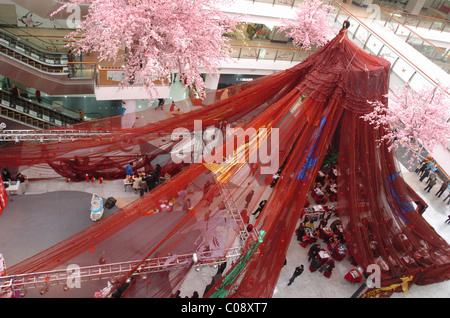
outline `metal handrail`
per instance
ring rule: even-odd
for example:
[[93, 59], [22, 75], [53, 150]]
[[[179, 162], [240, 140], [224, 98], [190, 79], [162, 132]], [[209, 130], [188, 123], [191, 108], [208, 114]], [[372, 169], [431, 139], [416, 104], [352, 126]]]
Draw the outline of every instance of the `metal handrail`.
[[[428, 40], [424, 38], [423, 37], [412, 30], [407, 26], [394, 17], [390, 15], [382, 8], [380, 8], [380, 11], [387, 15], [392, 19], [394, 20], [409, 31], [420, 38], [425, 42], [431, 46], [438, 50], [442, 53], [450, 57], [450, 54], [447, 53], [438, 47], [437, 47], [432, 43]], [[387, 20], [386, 23], [388, 22]]]
[[[339, 13], [339, 9], [345, 11], [346, 15], [351, 18], [358, 22], [358, 24], [368, 31], [368, 32], [374, 36], [380, 41], [387, 47], [398, 55], [401, 59], [412, 67], [416, 72], [421, 74], [425, 78], [434, 86], [441, 87], [439, 83], [435, 81], [432, 77], [414, 63], [407, 58], [403, 53], [391, 46], [389, 42], [383, 39], [383, 37], [373, 30], [363, 22], [356, 16], [346, 9], [340, 4], [335, 0], [329, 0], [332, 5], [338, 8], [338, 12], [336, 14], [336, 19]], [[450, 92], [446, 92], [449, 94], [450, 96]]]
[[449, 24], [450, 26], [450, 21], [448, 20], [443, 19], [424, 15], [411, 13], [403, 11], [393, 9], [385, 8], [381, 8], [386, 11], [391, 11], [391, 12], [419, 18], [419, 23], [415, 26], [417, 27], [419, 26], [421, 21], [426, 20], [432, 21], [431, 22], [431, 24], [428, 30], [431, 30], [435, 22], [438, 22], [443, 23], [443, 28], [441, 28], [440, 32], [444, 32], [442, 31], [444, 30], [446, 25]]

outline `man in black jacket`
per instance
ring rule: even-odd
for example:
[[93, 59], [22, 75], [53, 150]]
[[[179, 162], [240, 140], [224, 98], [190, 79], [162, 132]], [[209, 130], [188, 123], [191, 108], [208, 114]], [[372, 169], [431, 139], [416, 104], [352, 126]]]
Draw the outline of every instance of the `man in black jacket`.
[[304, 266], [303, 265], [299, 265], [301, 266], [296, 267], [292, 277], [289, 279], [289, 283], [286, 285], [290, 286], [292, 284], [296, 277], [300, 276], [302, 273], [304, 269]]

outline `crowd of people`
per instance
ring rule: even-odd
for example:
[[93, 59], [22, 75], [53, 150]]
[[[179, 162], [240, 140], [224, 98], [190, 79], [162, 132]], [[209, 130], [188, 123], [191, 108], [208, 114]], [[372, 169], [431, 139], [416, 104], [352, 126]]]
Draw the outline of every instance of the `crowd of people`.
[[[132, 182], [132, 188], [141, 196], [155, 188], [171, 176], [167, 173], [163, 176], [161, 176], [161, 166], [156, 163], [154, 170], [150, 170], [146, 172], [136, 173], [133, 170], [133, 163], [129, 163], [125, 168], [127, 181]], [[160, 199], [153, 209], [151, 209], [149, 213], [170, 212], [179, 207], [182, 212], [188, 212], [192, 210], [192, 206], [191, 199], [187, 197], [188, 193], [185, 189], [182, 189], [177, 192], [177, 195], [169, 199]]]
[[153, 190], [160, 182], [161, 166], [158, 164], [156, 165], [154, 170], [135, 174], [133, 170], [133, 163], [129, 163], [126, 167], [125, 172], [128, 179], [134, 181], [132, 186], [135, 191], [140, 193], [140, 196], [142, 196], [149, 191]]
[[[342, 227], [334, 203], [337, 199], [336, 194], [336, 181], [339, 174], [335, 166], [320, 170], [316, 178], [314, 187], [306, 203], [302, 214], [300, 223], [295, 232], [299, 243], [304, 249], [309, 247], [308, 254], [309, 270], [311, 273], [316, 272], [321, 272], [325, 277], [330, 278], [335, 268], [335, 262], [343, 260], [347, 254], [347, 249]], [[304, 270], [304, 265], [299, 265], [295, 270], [291, 278], [289, 279], [288, 286], [290, 286], [293, 282]], [[311, 208], [309, 206], [314, 203], [318, 205]], [[323, 248], [321, 242], [326, 243]], [[328, 207], [324, 205], [328, 203]]]
[[[429, 194], [431, 190], [438, 182], [438, 174], [437, 176], [438, 167], [436, 163], [430, 158], [425, 158], [427, 159], [422, 160], [418, 167], [415, 169], [415, 173], [419, 175], [419, 181], [422, 182], [426, 179], [425, 183], [427, 184], [424, 190]], [[450, 179], [446, 179], [442, 181], [441, 185], [438, 190], [435, 194], [435, 196], [440, 198], [446, 191], [450, 185]], [[447, 196], [443, 200], [443, 202], [449, 201], [446, 203], [450, 205], [450, 190]]]

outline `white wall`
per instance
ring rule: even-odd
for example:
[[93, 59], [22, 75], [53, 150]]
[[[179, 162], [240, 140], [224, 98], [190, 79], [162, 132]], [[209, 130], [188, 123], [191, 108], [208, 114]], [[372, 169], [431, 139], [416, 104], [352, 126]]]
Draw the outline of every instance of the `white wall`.
[[117, 86], [101, 86], [99, 87], [95, 87], [95, 96], [97, 100], [134, 100], [141, 99], [164, 98], [169, 98], [170, 86], [157, 86], [157, 93], [155, 97], [151, 97], [149, 93], [142, 87], [125, 87], [121, 88]]

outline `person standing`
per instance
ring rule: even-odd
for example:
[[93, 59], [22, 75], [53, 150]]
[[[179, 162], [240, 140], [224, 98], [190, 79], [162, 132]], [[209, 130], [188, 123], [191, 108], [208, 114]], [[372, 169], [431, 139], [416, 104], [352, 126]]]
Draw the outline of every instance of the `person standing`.
[[36, 90], [35, 94], [36, 100], [37, 98], [38, 103], [42, 103], [40, 102], [42, 101], [41, 94], [40, 90]]
[[83, 122], [84, 120], [84, 112], [80, 109], [76, 112], [78, 113], [80, 118], [79, 119], [80, 122]]
[[440, 188], [435, 195], [439, 197], [441, 197], [441, 196], [445, 191], [448, 187], [449, 183], [449, 180], [445, 180], [447, 181], [443, 182]]
[[450, 224], [450, 215], [448, 215], [448, 219], [444, 222], [447, 224]]
[[447, 204], [450, 204], [450, 200], [449, 197], [450, 199], [450, 194], [448, 194], [446, 198], [445, 197], [443, 201], [445, 202], [448, 198], [449, 200]]
[[9, 78], [8, 78], [4, 76], [2, 78], [2, 90], [7, 91], [11, 90], [10, 89], [10, 85], [11, 87], [10, 83]]
[[262, 200], [259, 204], [259, 205], [256, 211], [253, 212], [252, 215], [256, 215], [256, 219], [258, 219], [259, 215], [267, 202], [267, 200]]
[[415, 169], [415, 173], [418, 174], [419, 174], [424, 170], [427, 165], [426, 159], [423, 159], [419, 164], [419, 166]]
[[139, 187], [140, 192], [140, 196], [142, 196], [148, 191], [147, 184], [145, 178], [145, 174], [141, 174], [140, 178]]
[[128, 176], [132, 176], [134, 175], [132, 166], [133, 164], [131, 161], [126, 167], [126, 175]]
[[74, 54], [73, 55], [72, 50], [69, 50], [67, 54], [68, 61], [68, 65], [70, 69], [69, 77], [73, 77], [74, 76], [76, 72], [75, 69], [75, 65], [73, 64], [75, 59]]
[[428, 177], [431, 171], [432, 170], [428, 167], [427, 167], [421, 176], [419, 180], [421, 182], [427, 177]]
[[437, 175], [435, 171], [433, 170], [432, 169], [429, 175], [426, 183], [428, 183], [431, 181], [429, 180], [436, 179], [437, 179]]
[[432, 188], [433, 188], [437, 181], [436, 182], [436, 178], [434, 178], [430, 180], [428, 184], [424, 190], [428, 190], [427, 192], [429, 193]]
[[249, 207], [248, 206], [251, 201], [254, 194], [254, 190], [251, 190], [247, 195], [245, 199], [246, 203], [245, 205], [245, 209]]
[[20, 93], [18, 89], [15, 85], [16, 84], [12, 84], [11, 88], [10, 89], [11, 93], [11, 97], [10, 106], [14, 105], [12, 104], [16, 105], [18, 100], [20, 97]]
[[158, 104], [156, 108], [154, 109], [159, 110], [157, 109], [162, 110], [165, 108], [163, 108], [165, 101], [163, 98], [159, 98], [158, 100]]
[[286, 285], [289, 286], [293, 283], [295, 279], [303, 273], [304, 269], [304, 265], [299, 265], [301, 266], [296, 267], [294, 272], [292, 276], [289, 280], [289, 283]]

